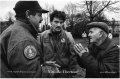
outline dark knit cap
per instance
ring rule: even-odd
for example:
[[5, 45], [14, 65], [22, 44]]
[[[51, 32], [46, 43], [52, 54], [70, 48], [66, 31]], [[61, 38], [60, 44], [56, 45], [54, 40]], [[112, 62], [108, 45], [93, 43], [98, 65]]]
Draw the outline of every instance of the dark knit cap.
[[18, 1], [13, 9], [15, 10], [16, 14], [22, 14], [26, 12], [27, 10], [31, 10], [36, 11], [43, 13], [47, 13], [48, 11], [41, 8], [41, 7], [38, 2], [39, 1]]
[[88, 31], [90, 28], [97, 27], [101, 29], [107, 33], [108, 34], [109, 33], [109, 29], [107, 24], [103, 22], [92, 22], [88, 24], [87, 25]]

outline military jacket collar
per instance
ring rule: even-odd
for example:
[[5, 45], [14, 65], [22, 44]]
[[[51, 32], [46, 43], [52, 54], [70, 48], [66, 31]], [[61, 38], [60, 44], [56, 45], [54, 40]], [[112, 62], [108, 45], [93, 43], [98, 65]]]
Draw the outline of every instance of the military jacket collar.
[[27, 20], [19, 19], [15, 21], [15, 24], [17, 24], [21, 26], [27, 30], [29, 31], [27, 32], [30, 32], [33, 36], [34, 37], [36, 38], [38, 32]]

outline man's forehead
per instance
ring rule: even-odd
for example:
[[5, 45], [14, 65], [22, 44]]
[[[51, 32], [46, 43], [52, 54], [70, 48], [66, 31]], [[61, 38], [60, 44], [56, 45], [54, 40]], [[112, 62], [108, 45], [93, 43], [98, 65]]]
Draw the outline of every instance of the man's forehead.
[[103, 30], [97, 27], [92, 27], [94, 28], [90, 28], [89, 31], [101, 31]]
[[64, 21], [59, 18], [55, 17], [54, 17], [54, 19], [52, 20], [57, 21]]

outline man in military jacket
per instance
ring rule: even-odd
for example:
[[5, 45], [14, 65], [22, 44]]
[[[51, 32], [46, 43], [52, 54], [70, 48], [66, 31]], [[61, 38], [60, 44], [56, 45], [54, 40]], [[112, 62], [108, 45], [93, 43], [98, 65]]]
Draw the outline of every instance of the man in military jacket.
[[75, 43], [71, 34], [72, 33], [66, 32], [68, 31], [63, 30], [62, 26], [63, 26], [65, 20], [65, 16], [66, 17], [64, 12], [55, 10], [54, 12], [50, 14], [50, 17], [51, 29], [47, 30], [40, 34], [39, 39], [43, 53], [44, 53], [44, 61], [46, 62], [50, 62], [55, 63], [59, 66], [59, 70], [61, 71], [57, 72], [53, 72], [58, 74], [60, 74], [54, 77], [70, 77], [74, 76], [71, 74], [77, 74], [77, 67], [75, 59], [75, 54], [73, 48], [73, 44]]
[[20, 77], [24, 78], [47, 77], [51, 77], [52, 75], [48, 73], [48, 69], [51, 69], [49, 70], [49, 72], [52, 68], [54, 70], [54, 66], [53, 68], [49, 66], [49, 67], [42, 66], [43, 60], [43, 58], [40, 46], [37, 40], [36, 39], [37, 36], [39, 23], [43, 20], [42, 17], [42, 13], [47, 13], [48, 11], [41, 8], [37, 1], [18, 1], [16, 4], [14, 9], [16, 13], [16, 20], [13, 25], [9, 26], [0, 36], [0, 40], [1, 52], [0, 51], [1, 59], [1, 74], [0, 76], [6, 78], [11, 77], [20, 78]]

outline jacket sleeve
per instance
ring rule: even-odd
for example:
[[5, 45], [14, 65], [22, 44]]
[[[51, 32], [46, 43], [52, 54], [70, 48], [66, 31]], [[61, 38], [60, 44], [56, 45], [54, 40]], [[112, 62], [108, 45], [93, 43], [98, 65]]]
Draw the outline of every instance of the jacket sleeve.
[[[71, 69], [71, 71], [75, 72], [74, 71], [77, 73], [73, 74], [74, 75], [71, 77], [75, 78], [79, 78], [77, 77], [84, 78], [85, 76], [85, 71], [83, 68], [82, 69], [80, 65], [79, 67], [79, 63], [81, 63], [80, 61], [78, 64], [77, 59], [77, 54], [74, 49], [74, 46], [75, 42], [71, 34], [70, 33], [69, 38], [70, 40], [68, 41], [70, 41], [69, 46], [70, 53], [72, 54], [70, 57], [70, 65], [69, 65]], [[71, 75], [72, 75], [72, 74], [71, 73]]]
[[71, 34], [68, 32], [70, 34], [67, 34], [69, 39], [69, 50], [71, 54], [70, 59], [70, 65], [69, 65], [72, 71], [74, 71], [79, 72], [75, 75], [78, 76], [78, 75], [81, 76], [79, 75], [83, 76], [85, 74], [80, 74], [81, 70], [81, 69], [78, 64], [76, 59], [76, 55], [77, 55], [75, 52], [73, 44], [74, 46], [75, 42]]
[[80, 66], [84, 67], [85, 69], [86, 67], [86, 71], [87, 75], [86, 73], [87, 77], [93, 77], [91, 78], [98, 77], [98, 62], [93, 56], [86, 52], [87, 53], [83, 53], [82, 57], [77, 59], [79, 59], [78, 62], [80, 60], [82, 62], [79, 62]]
[[112, 49], [111, 48], [109, 52], [108, 50], [106, 54], [104, 54], [104, 56], [99, 60], [95, 59], [91, 54], [87, 53], [83, 53], [82, 57], [78, 59], [80, 60], [77, 61], [81, 60], [82, 62], [82, 67], [83, 65], [86, 69], [86, 71], [88, 74], [87, 73], [88, 77], [104, 77], [102, 78], [107, 77], [119, 77], [119, 73], [118, 75], [119, 69], [119, 50], [115, 48]]
[[[18, 77], [26, 77], [24, 78], [29, 77], [27, 78], [32, 77], [41, 77], [41, 73], [42, 75], [41, 70], [40, 55], [39, 57], [40, 54], [38, 53], [40, 53], [37, 48], [34, 44], [35, 43], [33, 43], [29, 41], [24, 41], [19, 43], [10, 51], [9, 52], [8, 59], [8, 63], [9, 63], [13, 71], [11, 72], [15, 73]], [[37, 53], [36, 57], [35, 57], [32, 59], [27, 58], [24, 53], [25, 53], [25, 48], [30, 45], [34, 46], [37, 51]]]
[[[22, 77], [23, 78], [35, 78], [39, 77], [37, 78], [46, 77], [50, 77], [49, 73], [46, 72], [49, 70], [45, 70], [48, 68], [44, 67], [45, 68], [41, 67], [41, 58], [40, 53], [41, 53], [38, 48], [37, 45], [36, 45], [31, 41], [24, 41], [19, 43], [10, 51], [9, 52], [8, 56], [7, 58], [8, 62], [12, 69], [11, 73], [15, 73], [18, 78]], [[36, 50], [37, 53], [35, 57], [33, 58], [28, 58], [30, 57], [26, 54], [25, 53], [25, 49], [27, 49], [26, 47], [30, 45], [30, 46], [34, 46]], [[26, 52], [28, 52], [27, 50]]]
[[108, 51], [103, 57], [103, 59], [101, 63], [99, 63], [99, 67], [100, 77], [107, 77], [118, 78], [119, 76], [119, 50], [117, 46], [112, 47], [114, 48], [110, 48], [110, 50], [108, 50]]

